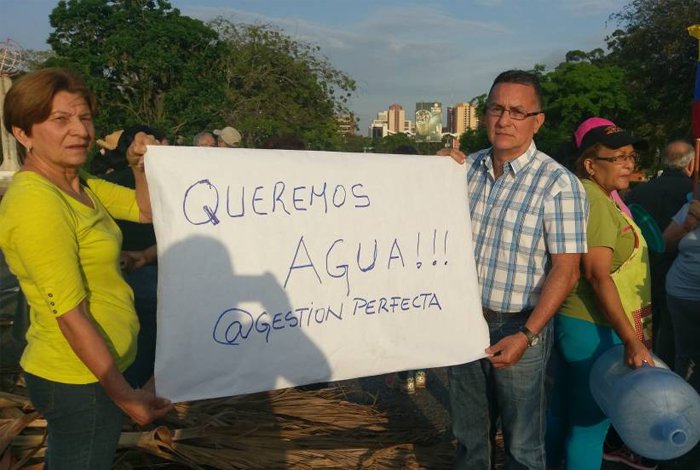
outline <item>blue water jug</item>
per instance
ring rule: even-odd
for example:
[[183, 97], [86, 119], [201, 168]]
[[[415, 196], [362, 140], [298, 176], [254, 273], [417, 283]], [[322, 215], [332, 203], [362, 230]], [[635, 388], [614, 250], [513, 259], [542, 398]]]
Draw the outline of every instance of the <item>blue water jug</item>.
[[691, 450], [700, 440], [700, 395], [685, 381], [671, 370], [658, 358], [654, 356], [656, 367], [645, 366], [637, 369], [631, 369], [624, 362], [624, 346], [620, 345], [608, 350], [596, 360], [590, 374], [590, 388], [594, 398], [602, 410], [610, 419], [617, 432], [628, 447], [639, 455], [656, 460], [666, 460], [678, 457]]

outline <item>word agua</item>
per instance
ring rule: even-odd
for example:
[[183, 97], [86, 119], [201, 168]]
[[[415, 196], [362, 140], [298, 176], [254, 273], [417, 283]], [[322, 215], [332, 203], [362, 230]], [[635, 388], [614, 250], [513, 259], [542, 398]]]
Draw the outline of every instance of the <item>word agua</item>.
[[[254, 333], [264, 336], [265, 342], [269, 343], [271, 332], [299, 328], [309, 327], [315, 324], [321, 325], [330, 321], [342, 321], [346, 303], [341, 302], [337, 309], [331, 306], [316, 308], [310, 306], [273, 314], [263, 311], [255, 316], [248, 311], [240, 308], [230, 308], [221, 313], [217, 319], [212, 332], [212, 337], [215, 342], [222, 345], [235, 346], [240, 345]], [[380, 297], [375, 299], [353, 298], [352, 316], [359, 314], [371, 315], [414, 311], [443, 310], [436, 293], [421, 293], [416, 295], [407, 297], [401, 296]]]
[[[329, 278], [344, 281], [346, 289], [346, 296], [350, 295], [350, 284], [351, 270], [356, 276], [378, 269], [385, 269], [389, 272], [393, 267], [397, 269], [406, 267], [406, 262], [401, 243], [397, 237], [390, 242], [388, 249], [380, 257], [378, 240], [374, 239], [372, 248], [364, 250], [362, 242], [357, 242], [355, 251], [355, 244], [351, 244], [340, 238], [333, 241], [327, 249], [324, 255], [311, 257], [308, 244], [302, 234], [297, 243], [296, 248], [287, 272], [283, 287], [286, 289], [293, 275], [297, 276], [305, 272], [311, 273], [318, 284], [323, 284], [322, 273]], [[438, 265], [437, 252], [438, 231], [433, 229], [432, 238], [432, 266]], [[416, 268], [420, 270], [423, 265], [421, 258], [421, 233], [419, 232], [416, 238]], [[448, 231], [445, 231], [442, 238], [443, 246], [443, 254], [447, 256]], [[319, 271], [317, 260], [320, 258], [324, 259], [323, 269]], [[383, 263], [378, 267], [377, 261]], [[448, 265], [446, 260], [443, 265]]]
[[182, 208], [185, 219], [192, 225], [219, 224], [222, 217], [239, 218], [249, 215], [264, 216], [279, 214], [290, 215], [315, 209], [327, 214], [330, 208], [339, 209], [344, 206], [360, 209], [370, 207], [371, 203], [370, 197], [364, 192], [364, 187], [362, 183], [351, 184], [348, 189], [343, 184], [329, 185], [326, 181], [319, 185], [302, 185], [290, 187], [283, 181], [277, 181], [273, 186], [258, 186], [252, 187], [226, 185], [225, 198], [222, 202], [220, 189], [208, 179], [203, 179], [189, 186], [184, 195]]

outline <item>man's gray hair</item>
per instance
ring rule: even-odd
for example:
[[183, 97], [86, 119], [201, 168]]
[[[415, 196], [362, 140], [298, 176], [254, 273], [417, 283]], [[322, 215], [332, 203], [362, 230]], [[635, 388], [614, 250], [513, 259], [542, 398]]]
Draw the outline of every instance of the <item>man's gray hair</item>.
[[664, 157], [662, 165], [666, 168], [671, 169], [684, 169], [694, 158], [694, 149], [690, 144], [682, 140], [678, 140], [670, 143], [664, 148]]
[[210, 137], [215, 140], [215, 139], [214, 135], [210, 132], [206, 131], [201, 131], [203, 132], [200, 132], [194, 136], [193, 141], [194, 146], [199, 146], [202, 139], [206, 137]]

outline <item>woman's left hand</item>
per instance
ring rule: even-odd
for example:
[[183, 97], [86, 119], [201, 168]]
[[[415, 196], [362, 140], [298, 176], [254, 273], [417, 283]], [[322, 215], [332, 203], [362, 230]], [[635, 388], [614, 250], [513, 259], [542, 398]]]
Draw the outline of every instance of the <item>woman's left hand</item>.
[[159, 143], [154, 136], [143, 132], [140, 132], [135, 135], [133, 140], [127, 151], [127, 161], [129, 166], [142, 172], [144, 171], [144, 159], [147, 149], [147, 145], [159, 145]]
[[654, 367], [655, 365], [652, 354], [640, 340], [636, 339], [625, 344], [625, 361], [628, 366], [635, 369], [643, 366], [644, 365], [648, 365]]

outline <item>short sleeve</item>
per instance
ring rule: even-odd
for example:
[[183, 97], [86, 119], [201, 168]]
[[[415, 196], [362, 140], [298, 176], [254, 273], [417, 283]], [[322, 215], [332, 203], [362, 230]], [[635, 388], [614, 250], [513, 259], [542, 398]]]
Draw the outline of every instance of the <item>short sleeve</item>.
[[576, 253], [584, 253], [587, 249], [586, 232], [588, 212], [588, 203], [585, 192], [578, 179], [572, 174], [564, 170], [545, 196], [544, 205], [544, 225], [548, 250], [551, 254]]
[[679, 225], [683, 225], [687, 217], [687, 216], [689, 209], [689, 203], [685, 203], [681, 208], [672, 218], [672, 221]]
[[612, 205], [602, 198], [592, 198], [590, 204], [591, 204], [590, 215], [588, 223], [588, 243], [589, 247], [607, 247], [614, 250], [616, 246], [619, 230], [613, 210], [615, 209]]

